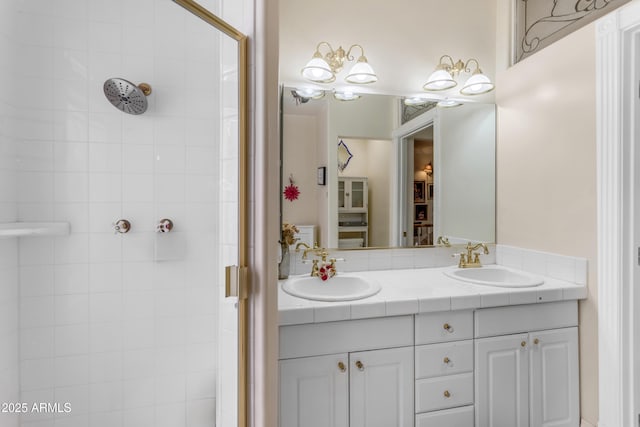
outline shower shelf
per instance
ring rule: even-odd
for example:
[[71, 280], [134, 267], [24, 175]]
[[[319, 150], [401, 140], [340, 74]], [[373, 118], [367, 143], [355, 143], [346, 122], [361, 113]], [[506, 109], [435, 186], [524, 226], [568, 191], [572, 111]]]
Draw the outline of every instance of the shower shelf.
[[66, 222], [13, 222], [11, 223], [0, 223], [0, 238], [47, 236], [59, 236], [68, 235], [70, 232], [70, 224]]

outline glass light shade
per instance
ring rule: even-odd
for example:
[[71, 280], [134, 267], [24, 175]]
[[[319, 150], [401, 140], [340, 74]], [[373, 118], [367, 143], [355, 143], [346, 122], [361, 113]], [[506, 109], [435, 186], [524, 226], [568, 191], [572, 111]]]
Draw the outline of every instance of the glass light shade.
[[315, 99], [320, 99], [324, 97], [325, 95], [325, 91], [320, 89], [308, 88], [302, 88], [300, 89], [295, 89], [296, 94], [304, 98]]
[[378, 80], [377, 76], [372, 68], [368, 62], [362, 56], [355, 65], [351, 69], [349, 73], [345, 78], [347, 82], [355, 84], [364, 84], [373, 83]]
[[443, 69], [438, 69], [431, 74], [426, 82], [422, 88], [427, 91], [437, 91], [449, 89], [456, 86], [457, 82], [455, 81], [450, 73]]
[[494, 85], [487, 76], [481, 73], [477, 73], [472, 75], [466, 82], [464, 86], [460, 91], [461, 94], [466, 95], [476, 95], [486, 93], [494, 89]]
[[355, 100], [360, 98], [360, 95], [353, 93], [355, 92], [349, 91], [338, 91], [334, 92], [334, 97], [339, 100], [342, 101], [350, 101]]
[[307, 79], [315, 82], [322, 83], [327, 83], [335, 81], [335, 75], [331, 69], [328, 63], [323, 59], [319, 57], [313, 57], [301, 71], [302, 75]]

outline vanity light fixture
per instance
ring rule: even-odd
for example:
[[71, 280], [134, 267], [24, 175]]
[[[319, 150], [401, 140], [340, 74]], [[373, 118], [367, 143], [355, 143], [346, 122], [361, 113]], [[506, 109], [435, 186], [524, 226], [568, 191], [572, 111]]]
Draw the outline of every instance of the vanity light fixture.
[[292, 89], [291, 94], [295, 102], [296, 106], [307, 103], [310, 100], [315, 100], [323, 98], [325, 95], [325, 91], [323, 90], [308, 88], [304, 88], [302, 89]]
[[[345, 61], [354, 61], [355, 57], [351, 53], [354, 48], [359, 48], [361, 53], [356, 62], [344, 79], [348, 82], [355, 84], [367, 84], [376, 82], [378, 78], [371, 66], [364, 55], [364, 51], [361, 45], [357, 44], [352, 44], [346, 52], [340, 45], [335, 51], [328, 42], [322, 41], [317, 46], [312, 58], [301, 71], [304, 78], [317, 83], [330, 83], [336, 80], [336, 76], [343, 68]], [[320, 51], [321, 46], [326, 46], [329, 50], [323, 55]]]
[[405, 98], [404, 100], [404, 104], [408, 106], [417, 106], [424, 105], [428, 103], [433, 101], [427, 98], [418, 96], [414, 97]]
[[354, 91], [348, 90], [335, 90], [334, 93], [334, 98], [341, 101], [351, 101], [356, 100], [360, 98], [360, 95], [353, 92]]
[[[468, 59], [465, 63], [461, 60], [454, 62], [451, 56], [447, 55], [442, 55], [436, 68], [422, 88], [426, 91], [440, 91], [449, 89], [455, 87], [458, 83], [456, 79], [462, 72], [472, 74], [459, 92], [464, 95], [476, 95], [486, 93], [494, 89], [495, 86], [487, 76], [483, 74], [478, 61], [474, 58]], [[470, 64], [475, 64], [475, 68], [472, 71]]]
[[437, 103], [437, 106], [446, 108], [450, 108], [460, 106], [462, 105], [462, 103], [458, 101], [446, 98]]
[[428, 176], [432, 176], [433, 174], [433, 167], [431, 162], [430, 162], [426, 165], [425, 165], [423, 170], [426, 174]]

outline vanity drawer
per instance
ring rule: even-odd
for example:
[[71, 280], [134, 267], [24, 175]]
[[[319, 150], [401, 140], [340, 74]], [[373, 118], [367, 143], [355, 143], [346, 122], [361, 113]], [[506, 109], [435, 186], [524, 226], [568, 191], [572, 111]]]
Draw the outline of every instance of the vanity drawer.
[[475, 314], [475, 337], [478, 338], [513, 334], [538, 330], [555, 329], [578, 326], [578, 318], [577, 301], [564, 301], [548, 303], [490, 308], [477, 310]]
[[413, 316], [397, 316], [321, 323], [281, 326], [279, 340], [279, 358], [283, 359], [368, 350], [409, 346], [414, 345]]
[[473, 371], [473, 340], [468, 340], [449, 343], [436, 344], [417, 346], [415, 350], [416, 379], [436, 377], [446, 375], [458, 374]]
[[464, 407], [444, 410], [421, 414], [416, 415], [415, 427], [473, 427], [474, 423], [474, 406], [466, 406]]
[[418, 380], [416, 382], [415, 395], [416, 412], [419, 413], [467, 405], [473, 403], [473, 373], [462, 374]]
[[415, 315], [415, 341], [416, 345], [443, 342], [464, 340], [473, 338], [473, 311], [446, 311], [444, 312], [427, 313]]

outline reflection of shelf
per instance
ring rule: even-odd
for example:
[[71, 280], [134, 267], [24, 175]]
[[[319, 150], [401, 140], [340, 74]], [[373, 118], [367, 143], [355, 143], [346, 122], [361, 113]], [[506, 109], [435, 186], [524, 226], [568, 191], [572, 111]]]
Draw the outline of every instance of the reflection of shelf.
[[70, 231], [70, 224], [66, 222], [15, 222], [11, 223], [0, 223], [0, 238], [22, 237], [35, 236], [57, 236], [68, 235]]
[[338, 229], [339, 232], [364, 232], [368, 231], [368, 227], [366, 225], [364, 226], [339, 226]]

